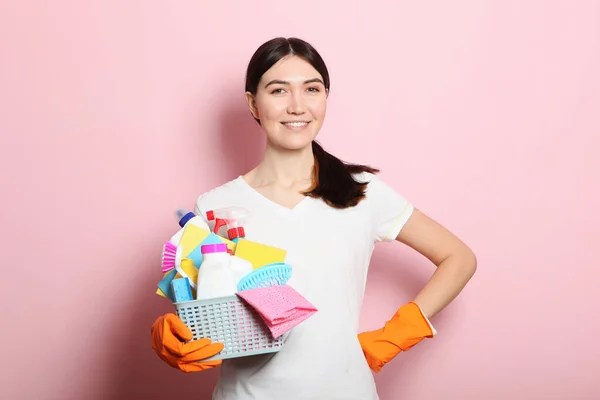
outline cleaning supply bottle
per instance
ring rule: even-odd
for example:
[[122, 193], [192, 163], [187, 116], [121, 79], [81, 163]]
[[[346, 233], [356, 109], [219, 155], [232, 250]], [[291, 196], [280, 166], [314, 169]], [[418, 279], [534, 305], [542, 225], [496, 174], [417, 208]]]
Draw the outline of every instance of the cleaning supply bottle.
[[242, 258], [235, 256], [230, 256], [230, 268], [234, 276], [236, 283], [236, 289], [240, 281], [247, 275], [254, 271], [254, 267], [251, 262]]
[[189, 212], [183, 208], [178, 208], [175, 212], [178, 223], [181, 228], [184, 228], [187, 223], [190, 223], [199, 227], [206, 230], [210, 231], [209, 227], [206, 220], [190, 211]]
[[[187, 211], [183, 208], [178, 208], [175, 213], [178, 223], [181, 228], [168, 240], [175, 245], [179, 245], [180, 243], [186, 235], [193, 235], [192, 232], [198, 233], [198, 227], [202, 231], [207, 232], [207, 236], [211, 231], [208, 222], [203, 217]], [[189, 249], [184, 253], [189, 254], [190, 249]]]
[[187, 211], [183, 208], [178, 208], [175, 212], [178, 222], [179, 226], [183, 228], [187, 222], [196, 216], [193, 212], [189, 212]]
[[218, 234], [218, 230], [223, 226], [226, 225], [228, 239], [236, 243], [238, 242], [239, 238], [245, 238], [245, 231], [243, 225], [245, 221], [250, 215], [250, 212], [240, 207], [228, 207], [208, 211], [207, 210], [206, 215], [208, 221], [215, 221], [215, 225], [213, 231], [214, 233]]
[[231, 267], [231, 260], [232, 256], [227, 252], [227, 246], [223, 243], [217, 244], [209, 244], [201, 246], [202, 260], [198, 273], [196, 291], [198, 300], [230, 296], [235, 295], [237, 288], [237, 279]]

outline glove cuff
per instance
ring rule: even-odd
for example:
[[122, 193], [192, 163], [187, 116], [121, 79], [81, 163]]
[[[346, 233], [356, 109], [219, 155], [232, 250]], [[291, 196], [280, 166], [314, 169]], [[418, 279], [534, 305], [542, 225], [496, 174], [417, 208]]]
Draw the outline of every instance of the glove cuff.
[[418, 305], [413, 302], [409, 302], [398, 309], [394, 315], [386, 324], [384, 328], [388, 340], [403, 351], [406, 351], [426, 338], [432, 338], [436, 332]]
[[437, 331], [434, 327], [430, 320], [427, 317], [421, 308], [417, 303], [413, 302], [409, 302], [409, 304], [413, 304], [417, 306], [422, 317], [425, 320], [429, 327], [431, 331], [432, 332], [430, 337], [434, 337], [437, 333]]

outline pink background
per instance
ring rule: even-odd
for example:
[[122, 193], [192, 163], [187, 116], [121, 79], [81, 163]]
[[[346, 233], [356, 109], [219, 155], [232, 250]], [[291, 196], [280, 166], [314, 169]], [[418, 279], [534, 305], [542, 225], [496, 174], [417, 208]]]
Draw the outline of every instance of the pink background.
[[[427, 399], [595, 399], [599, 390], [600, 360], [597, 283], [600, 271], [593, 251], [600, 239], [598, 204], [600, 125], [600, 4], [596, 1], [538, 1], [372, 2], [363, 7], [359, 2], [199, 1], [87, 1], [3, 3], [0, 7], [0, 169], [2, 175], [1, 238], [4, 243], [1, 288], [2, 397], [9, 399], [70, 399], [209, 398], [217, 371], [187, 376], [166, 366], [150, 349], [150, 326], [158, 315], [173, 310], [168, 301], [155, 295], [162, 242], [178, 228], [171, 212], [180, 205], [191, 207], [198, 194], [250, 169], [260, 156], [264, 140], [244, 104], [243, 83], [246, 64], [257, 45], [274, 36], [299, 36], [313, 43], [328, 62], [332, 79], [328, 118], [319, 138], [327, 149], [344, 159], [381, 167], [383, 177], [415, 204], [463, 238], [478, 254], [479, 270], [464, 292], [433, 321], [440, 335], [399, 356], [376, 377], [382, 400]], [[377, 247], [361, 321], [364, 329], [376, 328], [422, 287], [434, 269], [424, 258], [397, 243]]]

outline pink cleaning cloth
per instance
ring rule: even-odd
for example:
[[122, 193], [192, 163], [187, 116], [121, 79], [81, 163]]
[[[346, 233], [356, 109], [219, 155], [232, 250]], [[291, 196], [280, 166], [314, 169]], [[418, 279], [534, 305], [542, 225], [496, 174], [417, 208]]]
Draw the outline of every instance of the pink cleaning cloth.
[[274, 338], [279, 337], [308, 318], [318, 310], [301, 295], [289, 285], [275, 285], [270, 287], [251, 289], [236, 293], [256, 310], [265, 322], [270, 330]]

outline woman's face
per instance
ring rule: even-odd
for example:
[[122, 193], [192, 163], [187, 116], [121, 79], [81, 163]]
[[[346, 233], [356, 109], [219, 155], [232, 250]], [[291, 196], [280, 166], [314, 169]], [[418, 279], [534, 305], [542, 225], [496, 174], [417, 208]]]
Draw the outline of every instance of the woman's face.
[[326, 112], [327, 94], [322, 77], [316, 69], [303, 59], [296, 56], [289, 56], [283, 58], [270, 68], [262, 77], [255, 96], [246, 92], [249, 107], [254, 117], [260, 120], [261, 124], [267, 135], [267, 139], [271, 146], [288, 150], [298, 150], [308, 146], [317, 135], [323, 123]]

